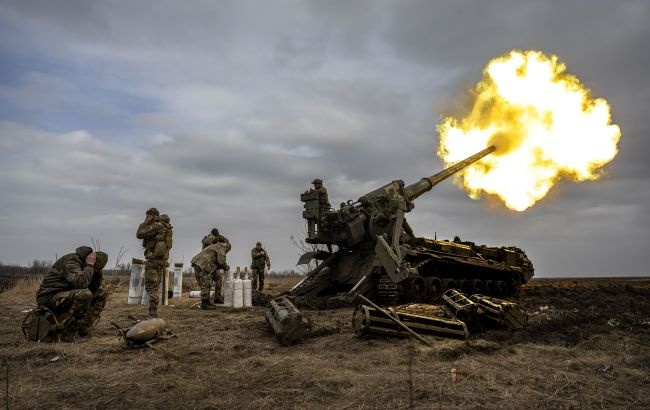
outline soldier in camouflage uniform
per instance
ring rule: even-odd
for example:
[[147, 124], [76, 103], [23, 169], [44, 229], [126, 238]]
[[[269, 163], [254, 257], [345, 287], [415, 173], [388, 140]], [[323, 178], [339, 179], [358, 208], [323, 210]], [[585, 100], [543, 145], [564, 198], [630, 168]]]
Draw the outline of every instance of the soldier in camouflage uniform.
[[251, 266], [252, 274], [252, 289], [257, 289], [259, 284], [259, 291], [262, 291], [264, 287], [264, 270], [266, 265], [270, 272], [271, 267], [270, 259], [266, 250], [262, 246], [261, 242], [257, 242], [255, 247], [251, 251], [252, 262]]
[[202, 240], [202, 249], [203, 249], [210, 245], [214, 243], [222, 242], [225, 243], [229, 243], [229, 240], [224, 236], [220, 234], [218, 229], [217, 228], [213, 228], [209, 234], [205, 236]]
[[229, 270], [229, 267], [226, 262], [226, 254], [231, 248], [230, 242], [217, 242], [206, 246], [199, 254], [192, 258], [191, 263], [194, 269], [196, 279], [201, 289], [201, 309], [215, 309], [216, 307], [210, 300], [210, 292], [213, 281], [215, 285], [215, 303], [224, 303], [221, 296], [223, 280], [220, 269]]
[[159, 211], [155, 208], [150, 208], [145, 215], [145, 221], [139, 225], [136, 235], [137, 238], [143, 240], [144, 254], [146, 260], [145, 267], [145, 288], [149, 297], [149, 317], [157, 317], [157, 309], [159, 302], [159, 288], [169, 253], [166, 240], [167, 236], [167, 228], [160, 218]]
[[73, 253], [65, 255], [56, 261], [45, 276], [36, 296], [37, 306], [49, 309], [63, 326], [58, 336], [73, 339], [78, 335], [82, 337], [88, 335], [90, 328], [96, 324], [106, 303], [107, 294], [101, 286], [103, 280], [102, 271], [108, 260], [108, 255], [103, 252], [94, 252], [91, 247], [81, 246]]
[[325, 226], [324, 215], [330, 210], [331, 206], [329, 202], [327, 189], [324, 187], [323, 182], [320, 178], [316, 178], [311, 182], [314, 186], [313, 190], [319, 193], [319, 215], [320, 213], [319, 229]]

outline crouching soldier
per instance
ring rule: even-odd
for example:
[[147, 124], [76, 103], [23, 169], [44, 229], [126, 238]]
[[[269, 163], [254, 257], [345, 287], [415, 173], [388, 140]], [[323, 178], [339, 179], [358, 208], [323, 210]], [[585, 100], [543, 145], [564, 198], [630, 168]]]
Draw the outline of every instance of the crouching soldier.
[[97, 322], [106, 303], [107, 294], [101, 286], [103, 280], [102, 271], [108, 260], [108, 255], [103, 252], [94, 252], [90, 247], [81, 246], [73, 253], [65, 255], [55, 262], [44, 278], [36, 296], [37, 303], [40, 308], [45, 308], [51, 311], [59, 325], [56, 330], [57, 337], [74, 341], [77, 336], [83, 337], [88, 335], [90, 330]]
[[215, 303], [224, 303], [221, 295], [222, 291], [223, 278], [220, 269], [229, 270], [229, 267], [226, 262], [226, 254], [232, 248], [229, 242], [218, 242], [207, 246], [198, 254], [192, 258], [191, 263], [194, 269], [196, 279], [201, 289], [201, 309], [215, 309], [216, 307], [210, 300], [210, 293], [213, 281], [215, 285], [215, 295], [214, 297]]

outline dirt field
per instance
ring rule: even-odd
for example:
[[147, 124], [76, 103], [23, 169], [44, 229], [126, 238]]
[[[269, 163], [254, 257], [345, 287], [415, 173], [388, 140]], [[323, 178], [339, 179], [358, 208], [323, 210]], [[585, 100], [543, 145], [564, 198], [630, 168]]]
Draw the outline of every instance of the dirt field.
[[[264, 319], [264, 309], [203, 311], [191, 307], [198, 300], [185, 298], [159, 309], [178, 338], [160, 342], [154, 349], [129, 350], [123, 347], [109, 321], [128, 322], [127, 315], [145, 316], [146, 307], [126, 305], [127, 291], [124, 285], [111, 285], [112, 295], [91, 340], [83, 343], [36, 344], [24, 341], [20, 328], [24, 310], [32, 306], [36, 284], [24, 282], [0, 295], [0, 404], [12, 409], [45, 408], [351, 408], [650, 408], [650, 280], [535, 280], [521, 291], [516, 300], [530, 313], [529, 327], [516, 333], [496, 330], [472, 336], [469, 342], [431, 337], [432, 348], [407, 339], [358, 339], [351, 328], [352, 308], [305, 312], [315, 325], [312, 337], [305, 343], [290, 347], [280, 347], [269, 332]], [[287, 284], [271, 283], [274, 294]], [[451, 369], [456, 369], [457, 381], [452, 383]]]

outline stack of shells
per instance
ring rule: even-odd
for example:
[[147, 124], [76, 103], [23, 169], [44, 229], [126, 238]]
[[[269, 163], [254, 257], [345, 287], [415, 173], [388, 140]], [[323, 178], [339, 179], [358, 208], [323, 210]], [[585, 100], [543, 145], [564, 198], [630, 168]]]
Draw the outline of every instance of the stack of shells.
[[237, 267], [233, 278], [233, 274], [231, 271], [226, 272], [226, 279], [224, 283], [224, 306], [236, 308], [247, 307], [252, 306], [252, 283], [248, 276], [247, 268], [243, 274], [239, 266]]

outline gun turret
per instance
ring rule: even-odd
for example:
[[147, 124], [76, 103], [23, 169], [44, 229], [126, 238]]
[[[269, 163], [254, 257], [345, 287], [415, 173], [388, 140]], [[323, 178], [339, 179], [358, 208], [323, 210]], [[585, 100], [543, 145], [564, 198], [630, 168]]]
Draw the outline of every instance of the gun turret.
[[495, 146], [491, 146], [479, 152], [427, 178], [423, 178], [419, 181], [404, 188], [404, 194], [409, 200], [413, 200], [432, 189], [436, 185], [451, 176], [496, 150]]
[[[406, 187], [402, 180], [396, 180], [362, 196], [354, 203], [343, 204], [339, 210], [329, 212], [324, 215], [320, 215], [316, 196], [310, 196], [309, 191], [301, 196], [301, 201], [305, 203], [305, 211], [302, 216], [308, 221], [307, 243], [337, 244], [346, 247], [352, 247], [369, 239], [372, 243], [377, 235], [385, 233], [390, 237], [395, 239], [395, 247], [403, 225], [411, 237], [412, 232], [402, 217], [414, 207], [412, 201], [442, 181], [491, 153], [496, 149], [493, 145], [445, 169], [440, 172]], [[318, 225], [318, 230], [313, 229]]]

